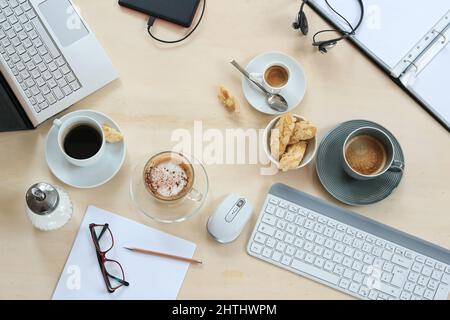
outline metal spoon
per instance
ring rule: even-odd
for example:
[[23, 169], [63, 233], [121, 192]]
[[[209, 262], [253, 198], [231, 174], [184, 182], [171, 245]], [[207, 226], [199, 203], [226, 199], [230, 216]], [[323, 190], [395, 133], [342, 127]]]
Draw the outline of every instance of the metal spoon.
[[251, 78], [248, 72], [243, 68], [234, 60], [233, 59], [230, 63], [240, 71], [247, 79], [253, 83], [261, 90], [265, 93], [269, 107], [278, 112], [286, 112], [288, 108], [288, 104], [284, 97], [279, 94], [274, 94], [265, 89], [261, 84], [257, 82], [252, 79]]

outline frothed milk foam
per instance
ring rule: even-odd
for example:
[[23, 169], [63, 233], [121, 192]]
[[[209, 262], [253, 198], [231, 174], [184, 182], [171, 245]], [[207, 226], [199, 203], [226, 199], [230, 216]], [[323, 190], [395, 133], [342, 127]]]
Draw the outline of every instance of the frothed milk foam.
[[147, 164], [144, 171], [144, 179], [147, 190], [151, 192], [156, 197], [161, 200], [171, 201], [179, 199], [185, 196], [190, 190], [192, 186], [193, 175], [192, 166], [178, 155], [173, 153], [171, 154], [164, 154], [158, 155], [151, 159]]
[[188, 178], [186, 172], [177, 164], [170, 162], [165, 162], [159, 164], [150, 171], [152, 189], [156, 191], [160, 195], [164, 197], [170, 198], [175, 196], [182, 192], [188, 183]]

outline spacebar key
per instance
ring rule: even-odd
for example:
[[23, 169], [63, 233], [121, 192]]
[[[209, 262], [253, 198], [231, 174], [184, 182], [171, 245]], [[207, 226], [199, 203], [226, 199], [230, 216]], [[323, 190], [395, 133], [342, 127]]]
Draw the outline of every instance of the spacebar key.
[[340, 278], [337, 276], [333, 274], [320, 269], [308, 264], [302, 262], [298, 260], [294, 259], [291, 265], [291, 267], [297, 270], [308, 274], [321, 280], [337, 285]]

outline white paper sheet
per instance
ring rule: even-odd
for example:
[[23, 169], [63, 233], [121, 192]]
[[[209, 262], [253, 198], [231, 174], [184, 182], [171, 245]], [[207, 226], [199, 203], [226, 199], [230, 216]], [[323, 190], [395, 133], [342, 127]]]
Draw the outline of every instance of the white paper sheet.
[[[134, 253], [123, 248], [123, 246], [137, 247], [191, 258], [195, 252], [196, 244], [192, 243], [95, 207], [90, 206], [86, 213], [69, 257], [53, 296], [54, 300], [69, 299], [90, 299], [107, 300], [130, 299], [176, 299], [189, 266], [187, 263], [164, 258]], [[130, 283], [130, 287], [122, 287], [112, 294], [108, 293], [100, 270], [94, 245], [90, 235], [89, 223], [103, 224], [108, 223], [113, 234], [115, 242], [113, 249], [107, 254], [108, 258], [119, 261], [124, 268], [126, 280]]]
[[448, 128], [450, 126], [450, 96], [448, 92], [448, 86], [450, 74], [450, 47], [448, 44], [427, 66], [418, 76], [415, 80], [413, 84], [409, 89], [445, 122]]
[[[450, 9], [450, 0], [433, 0], [429, 1], [417, 0], [363, 0], [365, 8], [365, 17], [362, 26], [357, 32], [355, 38], [385, 66], [389, 69], [393, 69], [401, 60], [419, 41]], [[357, 0], [329, 0], [329, 3], [353, 25], [356, 25], [360, 15], [360, 8]], [[343, 29], [348, 30], [346, 23], [328, 8], [324, 0], [309, 0], [320, 6], [334, 22], [338, 23]], [[316, 32], [316, 28], [311, 24], [309, 32]]]

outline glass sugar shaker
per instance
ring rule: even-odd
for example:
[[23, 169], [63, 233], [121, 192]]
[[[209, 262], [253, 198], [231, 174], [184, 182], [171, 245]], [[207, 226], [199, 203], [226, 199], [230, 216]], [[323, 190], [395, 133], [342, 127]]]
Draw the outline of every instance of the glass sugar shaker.
[[32, 185], [28, 190], [26, 194], [26, 211], [27, 215], [34, 227], [43, 231], [48, 231], [55, 230], [63, 226], [71, 219], [73, 212], [73, 206], [69, 194], [62, 188], [43, 182]]

